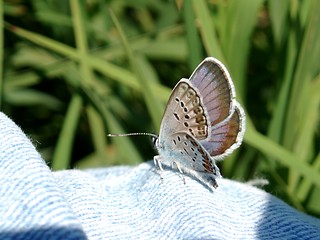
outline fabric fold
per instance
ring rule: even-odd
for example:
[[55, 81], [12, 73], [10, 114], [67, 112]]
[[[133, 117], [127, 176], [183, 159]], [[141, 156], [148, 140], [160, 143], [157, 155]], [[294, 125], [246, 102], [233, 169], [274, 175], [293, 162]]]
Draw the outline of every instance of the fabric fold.
[[123, 166], [82, 170], [70, 170], [51, 172], [28, 138], [8, 117], [0, 112], [0, 239], [320, 239], [320, 220], [309, 216], [294, 209], [279, 199], [262, 190], [243, 183], [221, 178], [217, 179], [219, 187], [213, 191], [197, 180], [186, 175], [182, 176], [179, 172], [166, 167], [162, 181], [151, 161], [133, 167]]

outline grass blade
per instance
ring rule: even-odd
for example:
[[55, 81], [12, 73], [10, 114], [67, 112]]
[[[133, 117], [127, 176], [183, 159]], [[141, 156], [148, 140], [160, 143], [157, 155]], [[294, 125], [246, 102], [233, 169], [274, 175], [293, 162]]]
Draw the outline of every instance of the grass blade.
[[143, 70], [136, 64], [135, 60], [135, 56], [122, 29], [119, 22], [116, 17], [113, 13], [114, 12], [110, 11], [111, 17], [120, 35], [125, 49], [129, 59], [130, 64], [132, 69], [135, 73], [139, 83], [144, 90], [142, 92], [143, 95], [149, 112], [150, 112], [153, 123], [155, 129], [159, 129], [160, 124], [162, 117], [163, 108], [158, 100], [155, 96], [157, 95], [157, 92], [154, 92], [149, 81], [146, 77]]
[[67, 169], [70, 165], [70, 159], [73, 147], [73, 142], [78, 123], [82, 106], [82, 98], [78, 94], [74, 94], [72, 98], [69, 105], [62, 128], [61, 132], [60, 132], [56, 147], [55, 147], [53, 155], [51, 168], [56, 171], [56, 170], [60, 170]]

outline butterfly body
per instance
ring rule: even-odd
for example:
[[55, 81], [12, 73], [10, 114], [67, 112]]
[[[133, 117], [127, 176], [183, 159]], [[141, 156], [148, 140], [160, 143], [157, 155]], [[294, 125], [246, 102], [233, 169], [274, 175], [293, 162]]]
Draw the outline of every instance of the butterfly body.
[[191, 175], [210, 187], [217, 188], [216, 178], [221, 177], [219, 169], [216, 165], [216, 161], [222, 159], [229, 154], [241, 144], [245, 128], [245, 117], [243, 109], [235, 99], [235, 92], [233, 84], [228, 72], [222, 63], [214, 58], [210, 57], [201, 62], [189, 79], [181, 79], [174, 88], [168, 102], [161, 124], [159, 137], [155, 140], [155, 145], [158, 151], [159, 155], [154, 158], [155, 163], [163, 171], [162, 164], [167, 165], [176, 166], [181, 173], [186, 173]]
[[214, 178], [212, 179], [212, 174], [217, 177], [221, 177], [219, 169], [215, 164], [214, 160], [210, 156], [208, 152], [204, 149], [202, 147], [192, 136], [187, 133], [180, 132], [170, 136], [168, 140], [173, 142], [165, 142], [161, 144], [160, 141], [156, 142], [156, 147], [158, 151], [159, 155], [155, 157], [156, 165], [159, 165], [161, 171], [163, 171], [161, 164], [174, 166], [175, 165], [181, 173], [186, 173], [191, 175], [195, 177], [203, 182], [213, 181], [212, 186], [217, 187], [217, 184]]
[[171, 94], [164, 112], [160, 128], [159, 136], [148, 133], [110, 134], [108, 136], [152, 135], [154, 144], [160, 154], [154, 157], [154, 164], [160, 168], [160, 175], [163, 171], [162, 164], [175, 167], [182, 173], [189, 174], [211, 188], [219, 187], [215, 178], [221, 177], [219, 169], [215, 163], [230, 154], [241, 145], [245, 129], [245, 116], [244, 111], [241, 106], [235, 99], [235, 89], [229, 73], [223, 64], [213, 57], [208, 57], [202, 61], [194, 71], [189, 79], [182, 78], [176, 85]]

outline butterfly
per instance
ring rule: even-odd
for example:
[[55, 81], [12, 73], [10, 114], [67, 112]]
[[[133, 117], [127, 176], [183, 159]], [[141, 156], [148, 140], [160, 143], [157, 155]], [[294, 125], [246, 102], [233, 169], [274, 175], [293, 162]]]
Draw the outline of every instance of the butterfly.
[[[165, 109], [161, 123], [159, 136], [142, 132], [143, 135], [149, 135], [153, 136], [153, 142], [159, 154], [154, 157], [154, 164], [160, 169], [160, 175], [164, 171], [162, 165], [176, 167], [180, 173], [189, 174], [210, 188], [217, 188], [218, 186], [216, 179], [221, 177], [220, 171], [216, 164], [217, 161], [221, 160], [232, 152], [241, 145], [245, 130], [245, 114], [243, 109], [236, 99], [235, 87], [227, 70], [223, 64], [218, 60], [212, 57], [207, 57], [199, 64], [192, 74], [189, 79], [182, 78], [175, 86], [170, 96]], [[125, 135], [140, 135], [140, 133], [124, 134]]]

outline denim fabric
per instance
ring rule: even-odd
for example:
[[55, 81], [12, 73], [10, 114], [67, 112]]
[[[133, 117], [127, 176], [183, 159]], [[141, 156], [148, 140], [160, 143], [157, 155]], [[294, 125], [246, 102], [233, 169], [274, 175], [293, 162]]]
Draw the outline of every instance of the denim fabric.
[[134, 167], [118, 167], [81, 170], [66, 170], [52, 173], [25, 134], [7, 117], [0, 112], [0, 239], [188, 239], [320, 239], [320, 220], [306, 215], [297, 211], [280, 200], [264, 191], [242, 183], [225, 179], [218, 179], [219, 187], [213, 192], [194, 179], [185, 175], [185, 185], [179, 173], [167, 169], [163, 174], [164, 178], [162, 182], [151, 161]]

